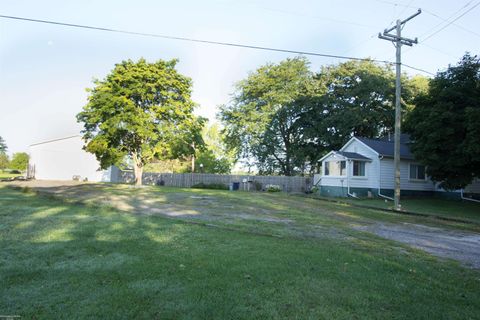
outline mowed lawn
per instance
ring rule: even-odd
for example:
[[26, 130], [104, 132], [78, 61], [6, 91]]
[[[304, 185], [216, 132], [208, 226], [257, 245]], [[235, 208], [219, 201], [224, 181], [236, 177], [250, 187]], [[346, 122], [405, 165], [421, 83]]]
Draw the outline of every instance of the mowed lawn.
[[[456, 262], [438, 259], [418, 250], [364, 233], [352, 231], [341, 225], [341, 219], [329, 222], [328, 214], [336, 210], [347, 216], [361, 215], [360, 210], [309, 199], [286, 202], [284, 195], [254, 195], [259, 206], [281, 207], [287, 217], [290, 211], [297, 214], [320, 211], [316, 206], [325, 205], [316, 221], [329, 227], [333, 225], [343, 231], [342, 235], [333, 234], [323, 237], [303, 237], [296, 233], [283, 232], [281, 237], [269, 236], [275, 229], [269, 229], [266, 223], [250, 222], [258, 227], [250, 229], [235, 220], [229, 221], [228, 227], [211, 227], [156, 215], [127, 213], [106, 207], [70, 203], [0, 186], [0, 315], [18, 315], [22, 318], [49, 319], [93, 318], [112, 319], [349, 319], [478, 319], [480, 314], [480, 271], [462, 267]], [[229, 210], [235, 211], [237, 203], [253, 201], [249, 193], [218, 192], [223, 204], [234, 203]], [[227, 207], [218, 208], [219, 203], [211, 203], [202, 210], [225, 211]], [[171, 199], [188, 191], [165, 189]], [[216, 192], [195, 190], [190, 194], [210, 196]], [[159, 188], [154, 191], [161, 198], [163, 190]], [[366, 213], [370, 219], [374, 213]]]
[[17, 177], [23, 175], [21, 174], [17, 174], [11, 173], [0, 171], [0, 179], [5, 179]]
[[[401, 199], [401, 205], [403, 210], [416, 213], [461, 220], [469, 221], [480, 224], [480, 203], [466, 200], [459, 200], [436, 198], [408, 198]], [[393, 209], [393, 202], [380, 199], [361, 199], [363, 200], [348, 199], [348, 203], [359, 205], [371, 206], [386, 209]]]

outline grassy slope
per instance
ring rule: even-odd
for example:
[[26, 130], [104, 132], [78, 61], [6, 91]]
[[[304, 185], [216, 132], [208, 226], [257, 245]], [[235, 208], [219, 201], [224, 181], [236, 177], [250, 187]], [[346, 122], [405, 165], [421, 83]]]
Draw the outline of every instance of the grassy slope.
[[[408, 199], [408, 198], [401, 201], [402, 208], [407, 211], [409, 211], [421, 213], [446, 217], [466, 220], [480, 223], [480, 203], [466, 201], [452, 200], [433, 198], [428, 198]], [[385, 202], [384, 200], [376, 199], [372, 199], [356, 200], [348, 199], [348, 201], [354, 204], [373, 206], [383, 208], [393, 208], [393, 205], [391, 201]]]
[[[468, 319], [477, 317], [480, 312], [480, 272], [465, 269], [452, 262], [440, 261], [426, 254], [374, 237], [335, 239], [304, 239], [296, 237], [273, 238], [193, 225], [156, 216], [131, 215], [110, 209], [68, 204], [0, 187], [0, 309], [2, 314], [18, 314], [25, 318], [110, 318], [241, 319], [398, 318]], [[268, 196], [255, 199], [260, 206], [283, 207], [288, 212], [288, 204], [278, 196]], [[235, 194], [232, 202], [247, 200], [248, 194]], [[209, 195], [212, 191], [197, 191], [196, 194]]]

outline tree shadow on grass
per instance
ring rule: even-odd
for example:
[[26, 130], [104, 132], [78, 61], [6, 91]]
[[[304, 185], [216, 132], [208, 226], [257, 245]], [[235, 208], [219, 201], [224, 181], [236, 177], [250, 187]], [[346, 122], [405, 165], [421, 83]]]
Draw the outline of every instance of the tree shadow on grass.
[[409, 318], [421, 315], [469, 318], [478, 313], [480, 299], [475, 278], [479, 274], [463, 270], [460, 275], [456, 266], [442, 263], [443, 273], [433, 260], [426, 262], [415, 255], [413, 260], [387, 252], [373, 253], [376, 249], [366, 250], [370, 244], [378, 248], [378, 243], [368, 242], [362, 251], [332, 240], [310, 241], [270, 238], [206, 228], [156, 216], [124, 214], [107, 207], [85, 206], [0, 188], [1, 213], [0, 246], [0, 309], [2, 314], [18, 314], [25, 318], [162, 318], [244, 319], [361, 317], [379, 318], [392, 317]]

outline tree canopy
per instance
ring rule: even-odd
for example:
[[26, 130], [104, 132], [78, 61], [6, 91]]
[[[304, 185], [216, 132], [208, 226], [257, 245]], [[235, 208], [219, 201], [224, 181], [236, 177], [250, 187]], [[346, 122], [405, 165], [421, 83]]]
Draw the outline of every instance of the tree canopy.
[[205, 143], [205, 148], [197, 152], [196, 157], [196, 161], [195, 172], [208, 173], [226, 174], [230, 173], [234, 162], [234, 154], [226, 148], [221, 131], [217, 123], [212, 124], [203, 128], [202, 132], [202, 136]]
[[5, 140], [0, 136], [0, 153], [6, 153], [7, 149], [8, 150]]
[[440, 182], [442, 187], [449, 189], [457, 189], [462, 188], [471, 183], [474, 177], [480, 177], [480, 61], [478, 57], [466, 54], [457, 65], [448, 67], [446, 71], [438, 73], [430, 82], [429, 91], [418, 97], [416, 101], [416, 106], [408, 117], [405, 129], [410, 133], [413, 140], [412, 150], [416, 158], [426, 166], [428, 175], [435, 181]]
[[175, 69], [178, 60], [147, 62], [144, 58], [136, 62], [129, 60], [116, 64], [110, 74], [103, 80], [95, 80], [94, 88], [89, 90], [88, 103], [77, 116], [77, 120], [84, 124], [83, 137], [86, 143], [85, 150], [94, 154], [99, 161], [102, 168], [121, 163], [125, 156], [130, 157], [133, 161], [135, 172], [136, 183], [141, 184], [143, 166], [154, 159], [170, 159], [192, 154], [194, 150], [193, 145], [202, 146], [203, 142], [200, 133], [204, 120], [193, 115], [195, 104], [191, 98], [192, 79], [182, 75]]
[[27, 168], [29, 160], [29, 156], [27, 153], [23, 152], [17, 152], [19, 153], [14, 153], [10, 162], [9, 164], [9, 168], [21, 171], [25, 171]]
[[286, 175], [291, 175], [303, 159], [297, 157], [296, 147], [301, 144], [301, 137], [296, 129], [296, 123], [302, 111], [302, 105], [296, 103], [299, 98], [306, 95], [308, 91], [313, 90], [313, 75], [309, 69], [308, 62], [303, 58], [286, 59], [278, 64], [268, 64], [260, 68], [238, 83], [231, 103], [221, 106], [219, 117], [225, 126], [225, 138], [228, 146], [235, 151], [237, 158], [253, 158], [257, 160], [255, 164], [262, 173], [268, 173], [279, 172]]
[[0, 152], [0, 170], [4, 170], [4, 169], [8, 168], [10, 163], [8, 155], [4, 152]]
[[[354, 135], [374, 138], [379, 137], [393, 130], [394, 116], [395, 75], [391, 67], [368, 61], [350, 61], [336, 65], [325, 66], [316, 74], [310, 71], [308, 61], [303, 58], [286, 59], [278, 64], [269, 64], [260, 68], [246, 79], [238, 83], [231, 103], [221, 107], [219, 117], [225, 125], [227, 144], [236, 150], [237, 158], [255, 159], [255, 164], [262, 173], [278, 173], [289, 175], [311, 171], [316, 167], [318, 159], [328, 151], [339, 148]], [[412, 99], [426, 88], [427, 79], [419, 76], [411, 80], [404, 75], [402, 79], [403, 84], [402, 103], [404, 112], [412, 110]]]

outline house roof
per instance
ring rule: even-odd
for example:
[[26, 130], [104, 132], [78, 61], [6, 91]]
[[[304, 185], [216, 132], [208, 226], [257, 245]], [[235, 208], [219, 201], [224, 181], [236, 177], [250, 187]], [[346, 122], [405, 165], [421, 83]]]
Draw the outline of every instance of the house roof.
[[[360, 137], [357, 137], [357, 139], [372, 149], [376, 152], [381, 156], [388, 157], [394, 157], [394, 139], [383, 138], [379, 139], [372, 139]], [[401, 136], [400, 153], [400, 158], [405, 159], [413, 160], [414, 157], [410, 150], [410, 139], [408, 135], [405, 134]]]
[[330, 151], [330, 152], [317, 161], [320, 162], [321, 162], [332, 155], [335, 157], [337, 155], [339, 155], [344, 158], [351, 160], [371, 161], [373, 159], [371, 159], [360, 154], [351, 152], [335, 151]]
[[352, 152], [350, 152], [336, 151], [335, 153], [343, 156], [348, 159], [357, 160], [371, 161], [371, 159], [360, 154]]

